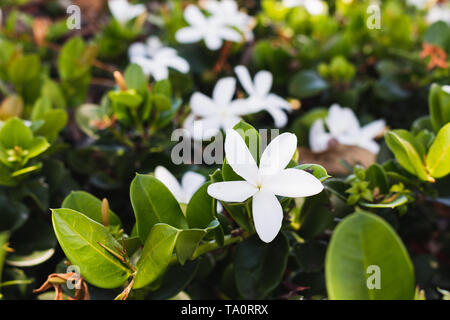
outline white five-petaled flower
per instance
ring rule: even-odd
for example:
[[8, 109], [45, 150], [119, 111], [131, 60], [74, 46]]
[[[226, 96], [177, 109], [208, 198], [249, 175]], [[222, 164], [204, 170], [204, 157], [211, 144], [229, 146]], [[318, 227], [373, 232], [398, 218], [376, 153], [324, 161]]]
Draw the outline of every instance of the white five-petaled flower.
[[190, 43], [197, 42], [203, 39], [208, 49], [213, 50], [217, 50], [222, 46], [223, 40], [226, 40], [234, 42], [238, 42], [242, 41], [242, 37], [238, 31], [227, 25], [225, 25], [221, 19], [215, 16], [205, 17], [198, 7], [194, 5], [188, 5], [184, 12], [184, 18], [190, 25], [177, 31], [175, 35], [176, 40], [181, 43]]
[[146, 11], [145, 5], [141, 4], [131, 4], [126, 0], [109, 0], [108, 3], [109, 8], [113, 16], [116, 20], [122, 24], [124, 24], [130, 20], [140, 15]]
[[247, 106], [253, 112], [257, 112], [264, 110], [270, 114], [274, 120], [276, 127], [282, 127], [287, 124], [288, 118], [286, 114], [283, 110], [290, 111], [292, 110], [291, 105], [281, 97], [270, 92], [272, 86], [273, 78], [272, 74], [268, 71], [262, 70], [256, 73], [253, 82], [250, 76], [248, 69], [244, 66], [240, 65], [234, 69], [241, 84], [249, 96], [246, 100]]
[[163, 45], [157, 37], [153, 36], [147, 39], [146, 43], [135, 43], [130, 46], [128, 54], [129, 52], [130, 61], [139, 65], [143, 70], [146, 75], [152, 75], [156, 81], [162, 80], [168, 78], [169, 72], [169, 67], [174, 69], [182, 73], [187, 73], [189, 70], [189, 65], [186, 60], [178, 56], [175, 49], [163, 46]]
[[323, 2], [319, 0], [283, 0], [282, 3], [284, 7], [291, 8], [301, 6], [305, 7], [309, 14], [314, 15], [319, 15], [324, 13], [326, 9], [326, 8]]
[[184, 127], [191, 135], [195, 140], [206, 140], [217, 135], [221, 128], [225, 130], [232, 128], [242, 119], [239, 116], [250, 113], [242, 99], [232, 101], [235, 92], [236, 80], [230, 76], [219, 80], [215, 87], [211, 98], [199, 92], [195, 92], [191, 97], [190, 101], [190, 105], [192, 112], [186, 119], [184, 123]]
[[317, 178], [305, 171], [292, 168], [285, 169], [295, 152], [297, 145], [297, 137], [290, 133], [284, 133], [275, 138], [264, 151], [261, 156], [259, 167], [240, 135], [234, 130], [228, 130], [225, 141], [225, 151], [227, 161], [234, 171], [245, 180], [241, 181], [229, 181], [214, 183], [208, 187], [208, 194], [219, 200], [227, 202], [243, 202], [252, 196], [252, 213], [256, 231], [263, 242], [271, 242], [276, 236], [280, 230], [283, 218], [283, 211], [277, 196], [289, 197], [293, 198], [311, 196], [319, 193], [323, 190], [323, 186]]
[[[375, 154], [377, 154], [379, 150], [379, 146], [373, 139], [385, 129], [385, 120], [377, 120], [370, 123], [365, 126], [361, 127], [358, 120], [353, 112], [350, 108], [341, 108], [339, 105], [335, 104], [330, 107], [327, 118], [325, 120], [321, 119], [316, 120], [310, 128], [309, 137], [309, 142], [312, 152], [322, 152], [327, 150], [329, 142], [334, 138], [339, 144], [358, 146], [366, 149]], [[327, 125], [329, 132], [325, 132], [325, 123]]]
[[157, 166], [154, 173], [156, 178], [162, 182], [171, 192], [179, 203], [187, 204], [196, 191], [198, 190], [205, 181], [205, 177], [197, 173], [193, 172], [188, 172], [183, 175], [182, 179], [180, 184], [177, 180], [166, 168], [162, 166]]
[[253, 38], [252, 25], [254, 21], [254, 18], [239, 10], [237, 3], [233, 0], [223, 0], [219, 1], [215, 0], [208, 0], [204, 2], [204, 8], [222, 23], [229, 26], [237, 28], [241, 32], [243, 33], [246, 41], [250, 41], [254, 39]]

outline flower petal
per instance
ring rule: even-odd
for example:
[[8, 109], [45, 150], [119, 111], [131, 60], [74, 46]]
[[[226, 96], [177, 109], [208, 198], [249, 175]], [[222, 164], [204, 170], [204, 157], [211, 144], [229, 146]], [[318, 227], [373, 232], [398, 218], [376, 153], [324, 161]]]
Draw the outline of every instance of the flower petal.
[[145, 56], [146, 54], [146, 46], [142, 43], [136, 42], [138, 43], [134, 43], [129, 47], [128, 52], [130, 58], [133, 57]]
[[291, 168], [288, 168], [275, 175], [269, 176], [264, 180], [262, 189], [267, 189], [277, 195], [287, 197], [292, 197], [294, 198], [311, 196], [320, 193], [324, 188], [321, 182], [311, 174], [303, 170]]
[[226, 130], [225, 148], [226, 160], [235, 172], [237, 174], [249, 182], [255, 185], [257, 180], [258, 174], [258, 168], [254, 159], [243, 139], [236, 130]]
[[372, 139], [374, 138], [381, 133], [382, 133], [385, 128], [386, 124], [384, 120], [377, 120], [368, 124], [361, 128], [361, 133], [364, 137], [368, 139]]
[[228, 181], [224, 182], [220, 182], [209, 185], [207, 191], [210, 196], [216, 199], [227, 202], [243, 202], [256, 193], [259, 190], [254, 186], [245, 181]]
[[295, 134], [289, 133], [283, 133], [271, 141], [262, 154], [259, 167], [259, 172], [261, 176], [273, 175], [279, 172], [285, 168], [288, 164], [292, 158], [296, 150], [297, 144], [297, 138]]
[[216, 115], [218, 111], [216, 105], [212, 99], [204, 94], [199, 92], [196, 92], [191, 96], [190, 101], [190, 106], [192, 110], [192, 111], [195, 115], [200, 116], [206, 117], [209, 116]]
[[168, 66], [182, 73], [186, 73], [189, 72], [190, 67], [187, 61], [184, 59], [178, 56], [175, 56], [168, 59], [164, 63]]
[[210, 50], [218, 50], [222, 45], [222, 38], [217, 34], [213, 33], [209, 33], [205, 35], [204, 39], [206, 47]]
[[252, 95], [255, 91], [252, 80], [250, 76], [250, 74], [248, 70], [245, 66], [241, 65], [234, 67], [235, 74], [236, 73], [240, 83], [247, 93], [247, 94]]
[[155, 177], [156, 178], [162, 182], [169, 190], [174, 196], [177, 200], [179, 202], [183, 202], [185, 198], [185, 195], [178, 181], [177, 180], [165, 167], [161, 166], [157, 166], [155, 169], [154, 173]]
[[195, 140], [208, 140], [215, 136], [219, 133], [221, 126], [221, 119], [216, 116], [212, 116], [206, 117], [202, 119], [195, 119], [195, 115], [194, 117], [189, 116], [185, 119], [184, 127], [191, 135]]
[[205, 16], [203, 14], [199, 8], [197, 6], [190, 4], [185, 8], [184, 13], [184, 17], [187, 22], [191, 25], [198, 26], [203, 26], [206, 20]]
[[229, 41], [236, 42], [241, 42], [243, 39], [242, 35], [240, 33], [233, 29], [229, 27], [221, 27], [218, 29], [218, 33], [221, 38]]
[[273, 79], [272, 75], [269, 71], [263, 70], [256, 73], [254, 80], [256, 92], [261, 96], [265, 96], [270, 93], [270, 90], [272, 86]]
[[283, 217], [283, 211], [280, 203], [274, 194], [269, 191], [262, 190], [253, 195], [252, 206], [252, 213], [256, 231], [261, 240], [267, 243], [271, 242], [277, 235], [281, 228]]
[[186, 203], [188, 203], [190, 199], [194, 194], [202, 185], [205, 182], [206, 178], [202, 175], [195, 172], [186, 172], [183, 176], [181, 181], [181, 185], [184, 192], [186, 196]]
[[371, 140], [364, 140], [358, 144], [358, 146], [367, 150], [371, 152], [376, 155], [377, 154], [378, 154], [380, 148], [378, 144], [375, 141]]
[[167, 66], [160, 64], [154, 64], [151, 73], [153, 77], [156, 81], [161, 81], [159, 80], [167, 79], [169, 75], [169, 71], [167, 67]]
[[214, 102], [218, 105], [224, 106], [228, 106], [231, 101], [234, 94], [235, 93], [236, 81], [234, 78], [230, 77], [226, 77], [221, 79], [217, 82], [213, 91], [213, 95], [212, 95]]
[[285, 112], [280, 109], [281, 108], [268, 106], [265, 109], [271, 116], [273, 118], [275, 126], [278, 128], [285, 127], [288, 121], [288, 118]]
[[185, 27], [178, 30], [175, 35], [176, 40], [181, 43], [191, 43], [200, 41], [203, 37], [203, 33], [202, 32], [199, 28], [195, 27]]
[[331, 134], [337, 138], [343, 134], [357, 135], [360, 129], [359, 122], [352, 110], [349, 108], [341, 108], [339, 105], [335, 104], [330, 107], [326, 122]]
[[309, 134], [309, 144], [312, 151], [317, 153], [325, 151], [328, 149], [328, 144], [331, 138], [331, 135], [325, 131], [323, 119], [317, 119], [313, 124], [310, 129]]

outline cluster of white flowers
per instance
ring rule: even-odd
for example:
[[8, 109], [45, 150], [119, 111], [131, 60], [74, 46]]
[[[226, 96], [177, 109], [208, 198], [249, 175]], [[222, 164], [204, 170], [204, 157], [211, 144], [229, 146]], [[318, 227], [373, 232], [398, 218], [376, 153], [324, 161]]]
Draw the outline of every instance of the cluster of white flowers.
[[284, 133], [278, 136], [267, 146], [262, 155], [258, 166], [241, 136], [233, 129], [226, 131], [225, 150], [227, 162], [237, 174], [245, 180], [238, 181], [229, 181], [214, 183], [208, 187], [208, 195], [225, 202], [243, 202], [252, 196], [252, 215], [256, 231], [262, 241], [271, 242], [276, 236], [281, 228], [283, 217], [283, 210], [277, 196], [294, 198], [311, 196], [320, 193], [323, 189], [322, 183], [310, 173], [302, 170], [286, 167], [292, 158], [297, 148], [297, 137], [291, 133]]
[[184, 12], [184, 18], [190, 25], [178, 30], [175, 36], [177, 41], [181, 43], [191, 43], [203, 40], [208, 49], [213, 50], [217, 50], [222, 46], [223, 40], [234, 42], [240, 42], [244, 40], [248, 41], [253, 39], [253, 34], [251, 29], [253, 18], [240, 10], [234, 0], [224, 0], [220, 1], [212, 0], [203, 1], [204, 9], [208, 12], [208, 16], [204, 15], [199, 7], [191, 4], [187, 6]]
[[[379, 146], [373, 139], [385, 129], [385, 120], [377, 120], [362, 127], [361, 128], [358, 120], [353, 111], [349, 108], [342, 108], [337, 104], [333, 104], [330, 108], [328, 114], [325, 120], [321, 119], [316, 120], [310, 128], [309, 137], [309, 141], [310, 147], [313, 152], [322, 152], [327, 150], [330, 141], [334, 139], [340, 144], [357, 146], [366, 149], [375, 154], [377, 154], [379, 150]], [[328, 133], [325, 129], [325, 123], [329, 131]]]
[[188, 73], [190, 68], [188, 62], [184, 59], [178, 56], [176, 50], [172, 48], [163, 46], [160, 40], [155, 36], [152, 36], [147, 39], [146, 43], [133, 43], [129, 48], [128, 54], [130, 58], [130, 62], [138, 64], [146, 75], [152, 75], [155, 80], [157, 81], [168, 78], [169, 72], [169, 68], [172, 68], [182, 73]]
[[124, 24], [145, 12], [146, 12], [146, 7], [142, 4], [131, 4], [126, 0], [109, 0], [108, 3], [109, 8], [112, 15], [119, 23]]
[[438, 21], [443, 21], [447, 23], [448, 24], [450, 24], [450, 2], [446, 1], [448, 2], [438, 3], [431, 7], [428, 12], [426, 17], [426, 21], [430, 24], [432, 24]]
[[199, 92], [195, 92], [191, 97], [190, 104], [192, 112], [185, 120], [184, 127], [195, 140], [206, 140], [217, 135], [221, 128], [225, 130], [233, 128], [241, 119], [241, 116], [265, 110], [272, 116], [277, 127], [282, 127], [286, 125], [288, 120], [287, 116], [283, 110], [289, 111], [292, 110], [290, 104], [281, 97], [270, 92], [272, 86], [273, 78], [271, 73], [265, 70], [257, 72], [253, 81], [246, 67], [242, 66], [238, 66], [234, 69], [242, 86], [248, 95], [246, 99], [240, 99], [232, 100], [236, 90], [236, 80], [232, 77], [223, 78], [218, 81], [215, 87], [211, 98]]

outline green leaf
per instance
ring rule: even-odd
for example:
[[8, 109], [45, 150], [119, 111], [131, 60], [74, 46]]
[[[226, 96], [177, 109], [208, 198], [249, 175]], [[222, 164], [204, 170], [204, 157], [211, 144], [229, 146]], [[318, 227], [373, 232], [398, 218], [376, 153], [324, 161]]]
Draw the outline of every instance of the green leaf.
[[206, 230], [200, 229], [189, 229], [185, 230], [180, 230], [177, 238], [175, 250], [176, 252], [177, 258], [180, 264], [184, 265], [187, 260], [190, 259], [197, 248], [199, 243], [203, 239], [206, 234]]
[[300, 210], [299, 216], [296, 222], [298, 223], [300, 228], [299, 231], [300, 236], [306, 238], [312, 238], [321, 234], [322, 234], [325, 229], [330, 228], [333, 224], [334, 215], [330, 210], [330, 202], [325, 191], [318, 194], [310, 197], [305, 198]]
[[328, 86], [327, 82], [322, 78], [315, 71], [309, 70], [299, 72], [293, 76], [289, 83], [288, 90], [290, 95], [301, 99], [314, 96], [320, 93], [329, 87]]
[[318, 179], [322, 182], [331, 177], [332, 176], [329, 176], [326, 170], [323, 166], [315, 164], [304, 164], [294, 167], [297, 169], [304, 170], [311, 173], [312, 174]]
[[25, 225], [14, 233], [11, 238], [10, 245], [15, 250], [6, 257], [6, 264], [17, 267], [29, 267], [41, 264], [51, 258], [55, 252], [56, 240], [51, 227], [47, 222], [35, 218], [27, 221]]
[[443, 90], [442, 87], [437, 84], [432, 84], [430, 89], [429, 96], [429, 110], [433, 127], [436, 133], [440, 128], [450, 121], [450, 94]]
[[0, 282], [1, 284], [1, 279], [4, 262], [5, 257], [7, 252], [6, 253], [6, 249], [9, 238], [10, 233], [7, 231], [3, 231], [1, 232], [0, 233]]
[[31, 159], [39, 155], [47, 150], [50, 146], [50, 145], [44, 137], [37, 137], [32, 140], [28, 147], [28, 153], [26, 157], [25, 158], [26, 160]]
[[427, 169], [431, 176], [435, 178], [441, 178], [447, 175], [450, 171], [450, 123], [448, 123], [440, 129], [436, 137], [429, 150], [427, 155], [426, 160]]
[[382, 195], [383, 194], [387, 194], [389, 191], [389, 185], [388, 178], [384, 170], [379, 164], [375, 163], [374, 162], [366, 171], [366, 178], [369, 182], [369, 189], [370, 187], [373, 191], [374, 188], [378, 188]]
[[166, 111], [170, 110], [172, 106], [170, 98], [162, 94], [154, 93], [151, 96], [152, 101], [154, 106], [155, 106], [156, 110], [161, 111]]
[[[64, 200], [61, 207], [71, 209], [81, 213], [93, 220], [101, 224], [103, 223], [102, 214], [102, 201], [94, 196], [86, 192], [82, 191], [72, 191]], [[108, 211], [110, 225], [121, 225], [120, 219], [118, 217], [112, 210]]]
[[81, 275], [91, 284], [98, 287], [111, 289], [119, 287], [127, 280], [131, 273], [131, 271], [99, 244], [99, 243], [113, 250], [122, 247], [107, 230], [104, 226], [76, 211], [69, 209], [52, 209], [52, 218], [54, 230], [57, 238], [64, 252], [71, 263], [80, 267]]
[[47, 138], [48, 140], [53, 141], [56, 139], [60, 131], [65, 128], [68, 121], [68, 116], [66, 111], [61, 109], [54, 109], [49, 111], [48, 111], [43, 115], [42, 119], [44, 123], [40, 128], [36, 130], [35, 134], [43, 136]]
[[427, 175], [423, 162], [416, 149], [411, 142], [404, 139], [406, 137], [401, 137], [399, 133], [395, 131], [390, 131], [385, 134], [385, 140], [389, 148], [394, 154], [396, 159], [402, 167], [422, 180], [427, 181], [433, 180]]
[[190, 228], [198, 228], [202, 229], [206, 228], [215, 217], [216, 210], [215, 205], [215, 200], [206, 192], [211, 182], [207, 182], [200, 187], [194, 194], [189, 201], [186, 211], [186, 218]]
[[283, 233], [280, 233], [271, 243], [265, 244], [256, 236], [250, 238], [243, 242], [238, 244], [236, 248], [234, 261], [235, 269], [235, 279], [238, 291], [245, 299], [260, 299], [265, 297], [278, 286], [282, 279], [286, 268], [289, 250], [288, 240]]
[[129, 89], [125, 91], [110, 91], [108, 95], [111, 100], [115, 103], [124, 105], [133, 108], [135, 108], [139, 106], [143, 100], [141, 96], [137, 93], [135, 89]]
[[125, 70], [124, 74], [124, 78], [126, 85], [128, 89], [134, 89], [141, 94], [143, 94], [147, 92], [147, 78], [143, 72], [141, 67], [139, 65], [135, 64], [130, 64]]
[[177, 201], [172, 194], [163, 183], [151, 175], [137, 174], [131, 184], [130, 191], [130, 195], [131, 201], [136, 218], [137, 229], [139, 236], [144, 243], [150, 231], [155, 224], [160, 223], [165, 223], [176, 228], [183, 229], [187, 229], [188, 225], [179, 205]]
[[32, 54], [34, 55], [25, 55], [14, 60], [9, 66], [9, 76], [12, 83], [16, 86], [22, 87], [32, 80], [39, 76], [40, 68], [41, 68], [40, 64], [40, 60], [38, 55]]
[[378, 203], [369, 203], [362, 201], [359, 202], [359, 204], [365, 207], [370, 208], [390, 208], [390, 209], [398, 207], [403, 205], [407, 203], [408, 202], [408, 198], [404, 195], [398, 195], [393, 197], [389, 197]]
[[134, 289], [139, 289], [155, 281], [163, 275], [168, 265], [177, 241], [178, 229], [163, 223], [159, 223], [154, 225], [149, 234], [145, 242], [143, 251], [137, 265], [137, 272], [134, 285]]
[[[350, 300], [359, 299], [364, 300], [369, 299], [374, 300], [387, 299], [414, 299], [414, 274], [413, 267], [407, 252], [400, 239], [390, 225], [381, 218], [373, 214], [360, 211], [347, 217], [338, 225], [333, 234], [326, 255], [326, 282], [329, 298], [335, 300]], [[368, 284], [374, 284], [373, 279], [374, 275], [368, 266], [375, 266], [379, 267], [380, 284], [379, 288], [368, 289]]]
[[5, 149], [11, 149], [17, 146], [25, 148], [33, 141], [33, 134], [30, 128], [25, 125], [21, 119], [17, 118], [9, 118], [0, 130], [0, 142]]

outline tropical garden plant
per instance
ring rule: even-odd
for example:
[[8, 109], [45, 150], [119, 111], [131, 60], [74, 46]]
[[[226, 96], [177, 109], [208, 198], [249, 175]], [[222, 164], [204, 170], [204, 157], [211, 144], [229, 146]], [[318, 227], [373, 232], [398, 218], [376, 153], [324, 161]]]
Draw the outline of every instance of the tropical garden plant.
[[130, 1], [124, 0], [66, 1], [0, 0], [0, 299], [339, 299], [450, 299], [450, 73], [450, 5], [449, 1], [281, 0]]

